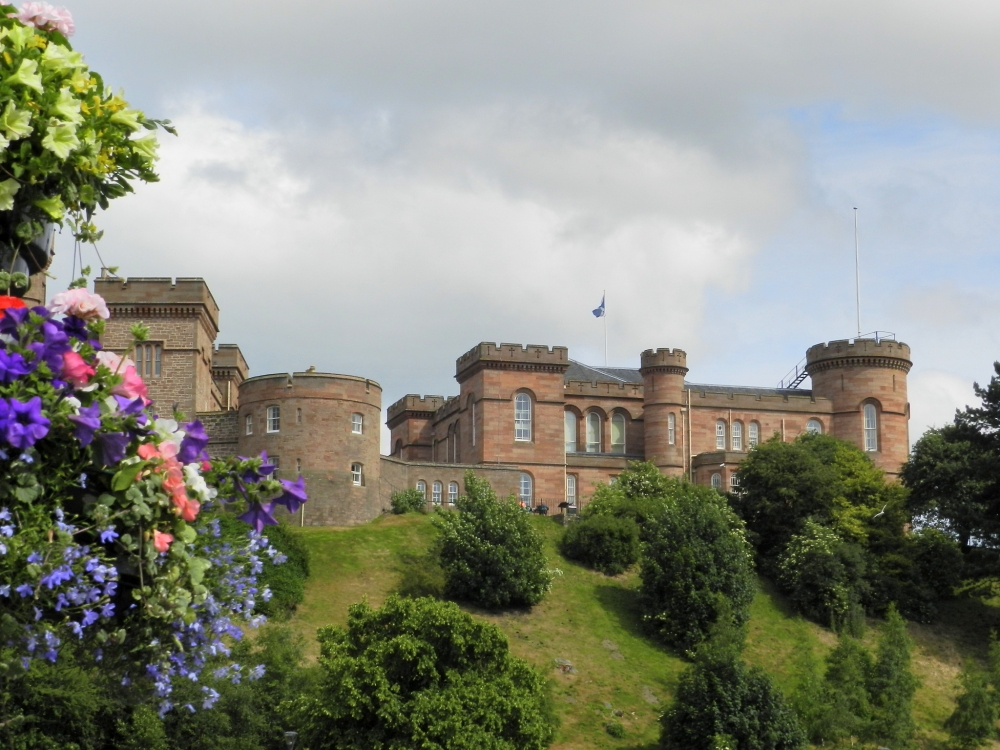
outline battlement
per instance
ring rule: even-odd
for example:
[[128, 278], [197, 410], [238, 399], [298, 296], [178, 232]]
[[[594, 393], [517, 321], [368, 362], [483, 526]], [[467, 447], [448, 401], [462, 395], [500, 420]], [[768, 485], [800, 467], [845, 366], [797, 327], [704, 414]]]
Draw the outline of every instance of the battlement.
[[391, 428], [404, 417], [419, 415], [430, 419], [440, 407], [445, 404], [446, 400], [443, 396], [435, 395], [424, 396], [417, 394], [408, 394], [389, 406], [387, 410], [387, 425]]
[[519, 344], [482, 342], [457, 359], [456, 364], [456, 378], [460, 382], [475, 373], [483, 369], [499, 369], [538, 370], [562, 373], [569, 367], [568, 348], [559, 346], [531, 345], [523, 346]]
[[806, 361], [806, 369], [810, 375], [823, 370], [841, 367], [870, 367], [896, 369], [908, 372], [912, 366], [910, 355], [910, 347], [904, 343], [886, 339], [862, 339], [837, 340], [812, 346], [807, 350]]
[[197, 277], [172, 279], [168, 277], [132, 277], [124, 279], [115, 277], [102, 277], [94, 280], [94, 291], [104, 298], [114, 317], [116, 310], [121, 314], [125, 312], [122, 308], [138, 308], [137, 315], [154, 316], [159, 312], [155, 308], [167, 308], [162, 312], [176, 312], [177, 308], [201, 307], [206, 313], [218, 331], [219, 308], [205, 280]]
[[644, 375], [648, 372], [664, 371], [682, 375], [688, 372], [686, 365], [686, 351], [679, 349], [660, 348], [655, 350], [651, 349], [643, 351], [641, 355], [641, 370]]
[[249, 371], [248, 365], [238, 345], [232, 344], [219, 344], [215, 346], [212, 355], [212, 365], [213, 369], [235, 369], [245, 378]]

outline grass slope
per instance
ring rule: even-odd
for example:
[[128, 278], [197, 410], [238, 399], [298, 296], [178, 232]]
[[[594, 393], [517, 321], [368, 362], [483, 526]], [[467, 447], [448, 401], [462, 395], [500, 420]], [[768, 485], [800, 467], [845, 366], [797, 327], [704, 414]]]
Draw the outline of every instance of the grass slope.
[[[563, 529], [550, 518], [531, 519], [543, 537], [551, 566], [563, 572], [543, 602], [531, 610], [489, 613], [467, 608], [472, 613], [499, 626], [508, 636], [512, 652], [537, 666], [552, 679], [555, 699], [562, 724], [553, 747], [562, 750], [584, 748], [655, 748], [659, 717], [686, 662], [642, 636], [634, 593], [639, 580], [635, 572], [612, 578], [586, 569], [559, 556], [555, 545]], [[315, 528], [299, 529], [312, 554], [312, 575], [306, 586], [306, 598], [290, 624], [307, 636], [315, 658], [315, 629], [325, 624], [345, 624], [348, 606], [365, 598], [376, 607], [394, 590], [422, 583], [423, 560], [436, 534], [427, 516], [411, 514], [404, 516], [386, 516], [364, 526], [347, 529]], [[957, 675], [965, 655], [983, 656], [988, 628], [997, 626], [996, 611], [971, 601], [961, 601], [945, 612], [940, 625], [909, 627], [916, 645], [914, 668], [921, 680], [915, 706], [919, 745], [930, 750], [941, 747], [946, 736], [940, 726], [953, 709]], [[753, 604], [746, 659], [767, 670], [786, 693], [793, 690], [804, 663], [822, 659], [835, 642], [835, 635], [795, 615], [766, 581]], [[625, 725], [626, 737], [618, 741], [607, 734], [603, 726], [613, 718]], [[556, 659], [571, 661], [574, 673], [558, 669]]]

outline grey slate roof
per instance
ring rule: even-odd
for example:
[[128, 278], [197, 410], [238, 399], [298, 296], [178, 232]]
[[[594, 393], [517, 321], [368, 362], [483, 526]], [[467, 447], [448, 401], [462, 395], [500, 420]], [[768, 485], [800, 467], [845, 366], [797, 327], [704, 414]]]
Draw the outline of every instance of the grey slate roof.
[[[590, 366], [570, 359], [570, 364], [564, 375], [564, 382], [574, 381], [616, 383], [642, 384], [643, 380], [638, 368], [602, 367]], [[811, 397], [812, 391], [808, 389], [785, 389], [692, 383], [685, 380], [685, 388], [697, 392], [728, 393], [758, 396], [788, 396]]]

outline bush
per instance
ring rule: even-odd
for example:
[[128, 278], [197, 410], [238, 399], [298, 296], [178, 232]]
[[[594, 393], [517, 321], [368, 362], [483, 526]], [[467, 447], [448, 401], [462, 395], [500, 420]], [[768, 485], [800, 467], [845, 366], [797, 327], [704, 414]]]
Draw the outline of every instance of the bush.
[[749, 619], [749, 610], [756, 588], [756, 578], [742, 523], [730, 509], [722, 496], [709, 488], [687, 484], [679, 486], [667, 509], [651, 520], [648, 529], [649, 541], [644, 543], [640, 574], [642, 582], [639, 591], [639, 599], [644, 621], [653, 633], [667, 643], [683, 650], [692, 649], [706, 637], [709, 629], [719, 618], [721, 606], [730, 608], [734, 623], [739, 627]]
[[623, 725], [617, 721], [610, 721], [606, 723], [605, 728], [606, 732], [612, 737], [617, 739], [621, 739], [625, 737], [625, 730]]
[[542, 677], [525, 662], [510, 655], [506, 638], [496, 626], [475, 620], [452, 603], [392, 596], [376, 611], [364, 603], [351, 606], [346, 628], [327, 626], [320, 630], [322, 682], [316, 696], [299, 699], [293, 725], [300, 730], [302, 745], [313, 750], [430, 747], [443, 748], [477, 748], [541, 750], [551, 742], [554, 732], [551, 706]]
[[578, 561], [608, 575], [619, 575], [639, 560], [639, 533], [637, 525], [633, 519], [596, 515], [586, 517], [570, 526], [563, 537], [561, 545], [563, 554], [568, 558]]
[[915, 729], [912, 717], [912, 703], [918, 682], [910, 666], [912, 644], [907, 633], [906, 623], [891, 604], [885, 622], [880, 633], [870, 685], [871, 700], [873, 708], [872, 739], [888, 746], [906, 746], [909, 742]]
[[551, 574], [547, 571], [541, 540], [515, 498], [498, 499], [488, 482], [468, 472], [465, 477], [466, 494], [457, 500], [458, 513], [438, 512], [432, 522], [441, 532], [436, 548], [447, 579], [445, 595], [450, 598], [469, 601], [487, 608], [494, 609], [516, 606], [531, 606], [540, 602], [551, 583]]
[[391, 509], [394, 514], [404, 514], [410, 512], [426, 512], [426, 496], [415, 488], [395, 491], [390, 495], [390, 501]]
[[951, 746], [959, 750], [972, 750], [986, 744], [995, 734], [995, 725], [997, 718], [996, 697], [991, 688], [989, 675], [973, 662], [966, 662], [960, 678], [964, 690], [956, 699], [956, 708], [944, 725], [951, 737]]
[[645, 530], [648, 519], [658, 514], [665, 508], [669, 498], [683, 485], [683, 481], [664, 476], [651, 462], [629, 462], [627, 466], [615, 480], [607, 485], [599, 484], [582, 514], [583, 518], [590, 518], [596, 516], [606, 516], [630, 519], [637, 524], [641, 537], [645, 540]]

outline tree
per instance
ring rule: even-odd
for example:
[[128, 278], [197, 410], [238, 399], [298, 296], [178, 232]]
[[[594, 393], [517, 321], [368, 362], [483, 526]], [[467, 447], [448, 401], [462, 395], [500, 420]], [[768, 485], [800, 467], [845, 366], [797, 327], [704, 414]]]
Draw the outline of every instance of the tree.
[[390, 497], [390, 503], [393, 514], [404, 514], [408, 512], [426, 512], [426, 495], [415, 488], [410, 488], [405, 490], [398, 490], [393, 492]]
[[825, 735], [821, 739], [835, 742], [852, 737], [863, 737], [867, 735], [872, 716], [872, 709], [868, 688], [874, 664], [870, 654], [859, 641], [848, 635], [842, 635], [837, 647], [827, 656], [827, 667], [824, 679], [824, 697], [823, 704], [826, 712]]
[[912, 715], [912, 699], [919, 683], [910, 666], [912, 644], [906, 630], [906, 624], [893, 604], [889, 606], [885, 622], [880, 632], [870, 685], [870, 692], [873, 710], [873, 718], [871, 726], [871, 739], [890, 746], [903, 746], [909, 743], [914, 731]]
[[584, 518], [570, 526], [565, 533], [561, 545], [563, 553], [568, 558], [579, 561], [608, 575], [619, 575], [637, 562], [639, 557], [639, 532], [637, 524], [630, 518], [599, 515], [593, 515]]
[[496, 626], [475, 620], [452, 603], [428, 599], [409, 599], [392, 596], [376, 611], [364, 603], [351, 606], [346, 629], [327, 625], [319, 631], [321, 680], [318, 693], [298, 700], [294, 725], [300, 728], [302, 745], [314, 750], [368, 750], [372, 748], [486, 748], [491, 750], [540, 749], [548, 746], [554, 732], [544, 680], [528, 664], [510, 655], [506, 638]]
[[951, 745], [959, 750], [972, 750], [986, 744], [996, 731], [997, 712], [996, 697], [991, 687], [989, 675], [972, 661], [967, 661], [960, 676], [963, 691], [957, 698], [955, 710], [944, 724], [951, 736]]
[[488, 482], [478, 478], [470, 470], [465, 477], [465, 495], [457, 500], [458, 513], [440, 512], [432, 520], [441, 533], [437, 543], [438, 556], [446, 575], [445, 595], [450, 598], [469, 601], [490, 609], [518, 606], [531, 606], [540, 602], [551, 583], [551, 575], [547, 570], [541, 539], [531, 526], [530, 520], [514, 498], [498, 499]]
[[583, 518], [598, 516], [608, 516], [630, 519], [638, 525], [641, 538], [645, 541], [645, 532], [648, 520], [663, 510], [669, 499], [685, 485], [683, 481], [663, 475], [652, 462], [630, 462], [614, 481], [606, 485], [598, 485], [590, 501], [583, 511]]
[[676, 487], [668, 507], [648, 522], [648, 540], [644, 543], [640, 574], [639, 601], [644, 620], [652, 632], [668, 644], [684, 650], [692, 649], [705, 638], [711, 625], [719, 619], [720, 605], [729, 606], [734, 623], [739, 627], [749, 619], [749, 610], [756, 588], [756, 578], [743, 524], [729, 508], [725, 499], [709, 488], [683, 484]]

